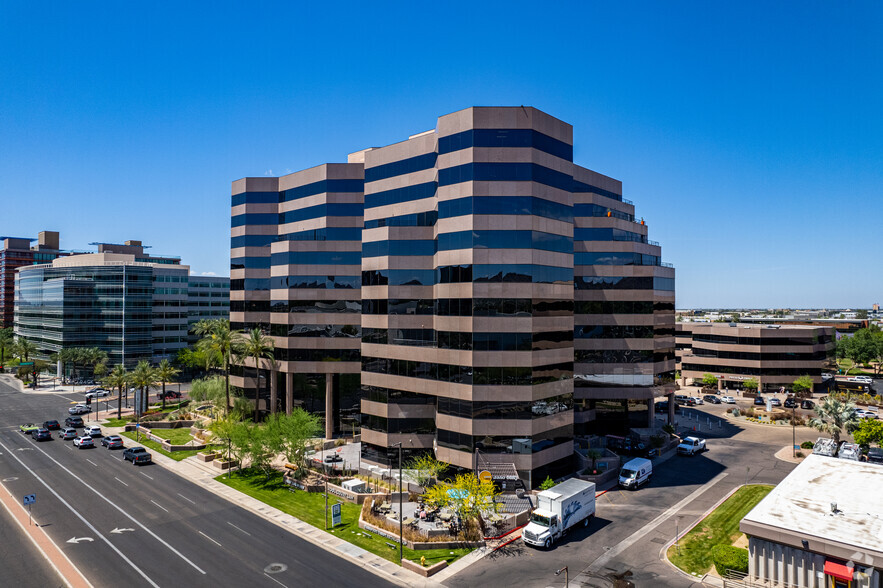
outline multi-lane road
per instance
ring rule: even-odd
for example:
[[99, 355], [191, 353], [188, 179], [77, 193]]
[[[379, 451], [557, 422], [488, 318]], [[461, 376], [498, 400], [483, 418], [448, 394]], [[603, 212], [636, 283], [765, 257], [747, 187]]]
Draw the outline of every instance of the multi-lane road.
[[[99, 446], [81, 450], [57, 438], [39, 444], [17, 430], [20, 423], [57, 419], [62, 422], [75, 395], [24, 394], [0, 380], [0, 482], [18, 500], [29, 493], [38, 496], [32, 515], [72, 562], [94, 586], [265, 586], [271, 588], [302, 586], [381, 586], [390, 584], [373, 573], [296, 536], [254, 514], [240, 508], [160, 466], [136, 466], [122, 460], [122, 451], [111, 451]], [[55, 572], [35, 553], [17, 528], [5, 524], [0, 538], [22, 545], [18, 549], [0, 551], [7, 585], [57, 585]]]

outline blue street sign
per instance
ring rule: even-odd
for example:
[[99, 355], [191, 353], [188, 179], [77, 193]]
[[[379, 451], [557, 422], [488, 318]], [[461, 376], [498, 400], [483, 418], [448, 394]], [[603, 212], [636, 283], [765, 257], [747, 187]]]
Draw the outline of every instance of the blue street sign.
[[34, 494], [30, 494], [23, 497], [23, 504], [25, 505], [29, 505], [36, 502], [36, 495]]

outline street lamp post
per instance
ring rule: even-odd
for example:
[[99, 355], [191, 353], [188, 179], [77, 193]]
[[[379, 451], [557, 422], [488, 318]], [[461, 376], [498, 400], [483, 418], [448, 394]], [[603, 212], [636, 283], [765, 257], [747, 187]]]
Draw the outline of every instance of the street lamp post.
[[796, 401], [795, 404], [792, 408], [792, 457], [796, 459]]
[[555, 575], [557, 576], [561, 574], [563, 572], [565, 575], [565, 588], [569, 588], [569, 571], [567, 566], [564, 567], [557, 570], [556, 569]]
[[403, 508], [402, 485], [402, 442], [397, 442], [390, 447], [398, 447], [399, 482], [399, 513], [400, 531], [400, 566], [403, 560]]

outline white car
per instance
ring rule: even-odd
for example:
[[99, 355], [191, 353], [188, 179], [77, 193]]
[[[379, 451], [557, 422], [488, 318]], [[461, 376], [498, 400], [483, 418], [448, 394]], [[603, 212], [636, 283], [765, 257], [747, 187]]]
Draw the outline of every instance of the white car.
[[85, 414], [91, 412], [91, 407], [83, 404], [76, 404], [68, 409], [69, 414], [74, 415]]
[[702, 398], [697, 396], [698, 397], [692, 397], [696, 405], [702, 405], [705, 403], [703, 399]]
[[94, 398], [92, 399], [106, 397], [110, 395], [110, 391], [100, 389], [98, 390], [90, 391], [85, 394], [85, 398]]
[[74, 446], [81, 448], [88, 447], [94, 447], [94, 443], [91, 437], [87, 436], [82, 436], [75, 438], [73, 442]]
[[84, 428], [83, 436], [88, 436], [93, 438], [96, 437], [102, 437], [103, 435], [101, 430], [99, 426], [88, 426]]
[[862, 409], [857, 409], [853, 412], [857, 418], [864, 419], [878, 419], [877, 413]]
[[730, 396], [723, 396], [721, 397], [721, 401], [722, 403], [731, 404], [736, 404], [736, 400], [734, 397]]

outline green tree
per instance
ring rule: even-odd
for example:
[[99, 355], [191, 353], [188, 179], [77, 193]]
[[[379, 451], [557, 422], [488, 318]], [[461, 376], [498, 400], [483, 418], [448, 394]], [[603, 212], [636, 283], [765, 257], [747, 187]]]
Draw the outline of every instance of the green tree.
[[123, 364], [116, 364], [107, 376], [103, 379], [103, 384], [112, 389], [116, 388], [119, 392], [118, 405], [118, 419], [122, 418], [121, 412], [124, 389], [127, 396], [130, 379], [130, 375]]
[[864, 309], [863, 309], [856, 311], [856, 318], [862, 320], [868, 319], [868, 311]]
[[412, 458], [406, 462], [405, 468], [413, 471], [413, 476], [416, 482], [421, 486], [425, 488], [432, 482], [436, 480], [437, 476], [448, 468], [449, 464], [439, 460], [429, 454], [423, 454]]
[[248, 455], [251, 448], [252, 424], [248, 421], [236, 421], [232, 426], [230, 433], [230, 452], [241, 468], [244, 460]]
[[425, 498], [426, 502], [435, 507], [447, 507], [453, 509], [463, 522], [476, 517], [482, 512], [496, 512], [500, 506], [496, 499], [499, 493], [493, 483], [480, 481], [476, 475], [472, 473], [458, 475], [453, 479], [434, 485], [426, 491]]
[[[226, 414], [222, 417], [216, 418], [209, 424], [208, 429], [213, 433], [215, 441], [220, 443], [224, 448], [227, 461], [231, 458], [232, 452], [232, 441], [234, 434], [234, 430], [238, 422], [230, 414]], [[221, 389], [223, 393], [223, 385]]]
[[274, 470], [272, 462], [278, 453], [280, 444], [279, 437], [275, 435], [275, 431], [264, 425], [254, 424], [250, 424], [248, 440], [248, 455], [251, 467], [257, 468], [264, 473], [267, 480], [271, 476]]
[[13, 330], [11, 326], [6, 328], [0, 329], [0, 365], [5, 363], [7, 349], [11, 349], [14, 339]]
[[814, 385], [812, 378], [808, 375], [797, 377], [792, 384], [792, 389], [798, 397], [805, 397], [811, 395]]
[[[36, 345], [32, 342], [22, 337], [17, 337], [15, 341], [12, 349], [14, 357], [18, 358], [20, 363], [25, 363], [29, 361], [31, 356], [37, 351]], [[25, 375], [25, 381], [27, 381], [27, 372], [31, 370], [26, 370]]]
[[718, 381], [717, 377], [710, 373], [704, 373], [701, 382], [704, 387], [713, 387], [717, 385]]
[[859, 427], [860, 421], [855, 415], [855, 404], [848, 402], [844, 402], [829, 396], [814, 406], [815, 415], [808, 420], [808, 425], [825, 434], [829, 434], [838, 445], [840, 442], [840, 436], [842, 432], [850, 433]]
[[320, 430], [320, 421], [319, 417], [300, 408], [293, 408], [291, 415], [277, 413], [270, 416], [266, 427], [270, 434], [278, 440], [277, 451], [282, 453], [287, 461], [297, 466], [299, 475], [306, 471], [306, 455], [309, 440], [315, 437]]
[[853, 431], [852, 436], [856, 443], [861, 444], [876, 444], [883, 447], [883, 421], [878, 420], [864, 419], [857, 428]]
[[138, 407], [138, 413], [146, 412], [147, 406], [147, 396], [151, 387], [155, 386], [158, 380], [155, 369], [145, 360], [140, 360], [131, 374], [131, 380], [134, 386], [141, 390], [141, 406]]
[[202, 378], [193, 381], [189, 395], [192, 402], [197, 403], [207, 402], [213, 405], [214, 409], [220, 409], [224, 405], [226, 394], [224, 378], [213, 376], [212, 377]]
[[[243, 356], [251, 358], [254, 362], [256, 370], [254, 417], [257, 422], [259, 413], [259, 399], [261, 367], [264, 359], [268, 359], [271, 366], [274, 362], [274, 357], [273, 353], [274, 341], [271, 337], [264, 335], [260, 328], [253, 328], [248, 334], [241, 344], [241, 352]], [[275, 413], [276, 409], [275, 405], [271, 402], [270, 412]]]
[[202, 338], [197, 344], [197, 349], [201, 350], [206, 358], [207, 366], [215, 358], [219, 358], [223, 369], [225, 380], [225, 392], [226, 402], [225, 411], [229, 413], [231, 401], [229, 381], [230, 367], [233, 355], [238, 351], [237, 343], [239, 339], [231, 330], [229, 320], [223, 319], [208, 319], [197, 322], [194, 328], [194, 333]]
[[555, 486], [555, 482], [550, 476], [546, 476], [548, 477], [539, 485], [539, 489], [545, 491], [543, 490], [548, 490]]
[[751, 393], [756, 393], [759, 387], [759, 383], [757, 379], [752, 377], [742, 382], [743, 388]]
[[163, 359], [156, 368], [156, 377], [161, 382], [162, 388], [162, 409], [165, 410], [166, 400], [166, 383], [174, 381], [174, 378], [181, 372], [177, 368], [173, 367], [167, 359]]

